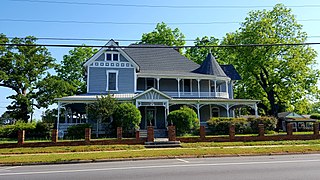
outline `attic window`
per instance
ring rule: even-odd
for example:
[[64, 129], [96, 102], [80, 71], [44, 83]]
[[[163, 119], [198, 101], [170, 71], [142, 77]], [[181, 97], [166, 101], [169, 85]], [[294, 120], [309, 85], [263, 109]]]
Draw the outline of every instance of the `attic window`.
[[118, 53], [108, 52], [106, 53], [104, 54], [106, 54], [105, 59], [106, 57], [106, 61], [119, 61], [119, 54]]

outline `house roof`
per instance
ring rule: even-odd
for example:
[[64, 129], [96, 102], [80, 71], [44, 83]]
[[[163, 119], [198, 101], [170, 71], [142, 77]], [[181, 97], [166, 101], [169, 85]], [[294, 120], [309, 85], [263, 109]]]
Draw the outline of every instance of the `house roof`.
[[[171, 48], [166, 48], [169, 46], [163, 45], [137, 44], [133, 44], [126, 48], [122, 50], [139, 65], [140, 69], [138, 75], [142, 76], [153, 75], [179, 76], [184, 77], [191, 77], [212, 78], [212, 75], [223, 77], [221, 78], [228, 77], [234, 80], [240, 80], [241, 78], [237, 72], [233, 65], [219, 65], [216, 61], [213, 56], [211, 58], [209, 55], [208, 63], [203, 63], [202, 68], [206, 69], [208, 64], [212, 70], [219, 73], [205, 73], [193, 72], [201, 66], [185, 57], [175, 50]], [[210, 58], [214, 59], [214, 63], [211, 63]]]
[[199, 65], [188, 59], [175, 50], [171, 48], [160, 48], [163, 47], [168, 47], [164, 45], [158, 45], [138, 44], [134, 44], [129, 46], [131, 48], [127, 48], [123, 50], [140, 66], [140, 71], [142, 72], [146, 70], [151, 71], [155, 70], [160, 71], [173, 71], [186, 72], [190, 72], [199, 67]]
[[305, 117], [301, 115], [294, 112], [280, 112], [282, 113], [278, 113], [278, 117], [281, 118], [294, 118], [292, 119], [299, 118], [305, 118]]
[[227, 77], [227, 76], [211, 53], [209, 53], [206, 58], [202, 63], [200, 67], [194, 70], [193, 72], [203, 74], [213, 75], [218, 76]]
[[233, 65], [229, 64], [231, 65], [220, 65], [220, 66], [227, 76], [231, 78], [233, 80], [240, 80], [242, 79], [238, 72], [236, 70]]

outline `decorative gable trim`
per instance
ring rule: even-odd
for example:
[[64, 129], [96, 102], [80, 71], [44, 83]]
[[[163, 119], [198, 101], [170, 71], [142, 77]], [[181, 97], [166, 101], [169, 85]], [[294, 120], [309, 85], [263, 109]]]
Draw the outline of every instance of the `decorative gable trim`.
[[142, 93], [137, 95], [134, 97], [133, 98], [133, 99], [137, 99], [144, 96], [144, 95], [149, 98], [146, 99], [160, 99], [160, 95], [166, 98], [167, 99], [171, 99], [171, 97], [154, 88], [151, 88], [147, 90]]
[[[114, 46], [113, 48], [118, 50], [120, 54], [122, 54], [127, 60], [133, 64], [135, 68], [139, 71], [140, 67], [139, 66], [131, 57], [127, 55], [125, 51], [124, 52], [121, 48], [117, 48], [118, 44], [113, 40], [112, 39], [106, 44], [104, 45], [107, 46]], [[94, 55], [88, 60], [86, 62], [84, 65], [84, 67], [87, 67], [97, 59], [100, 55], [104, 53], [104, 51], [108, 49], [107, 47], [104, 47], [102, 48]]]

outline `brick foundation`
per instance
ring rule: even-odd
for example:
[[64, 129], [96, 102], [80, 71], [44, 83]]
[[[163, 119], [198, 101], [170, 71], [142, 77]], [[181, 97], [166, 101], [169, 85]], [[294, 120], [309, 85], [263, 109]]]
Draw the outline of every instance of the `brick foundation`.
[[175, 126], [171, 125], [169, 126], [168, 127], [168, 137], [169, 141], [176, 141], [176, 131]]
[[154, 127], [150, 126], [148, 126], [147, 131], [147, 142], [154, 142]]

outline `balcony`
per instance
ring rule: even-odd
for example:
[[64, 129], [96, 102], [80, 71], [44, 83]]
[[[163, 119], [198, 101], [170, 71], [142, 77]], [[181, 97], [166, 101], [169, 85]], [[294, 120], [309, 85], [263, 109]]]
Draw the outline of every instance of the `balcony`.
[[226, 92], [179, 92], [161, 91], [171, 97], [176, 98], [222, 98], [227, 99], [229, 98], [229, 94]]

